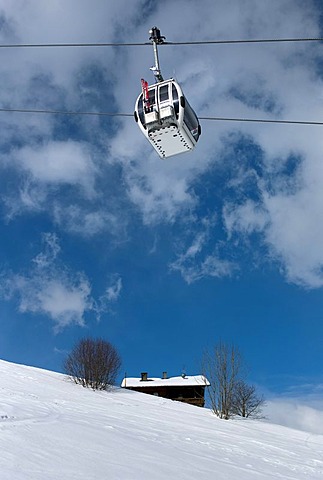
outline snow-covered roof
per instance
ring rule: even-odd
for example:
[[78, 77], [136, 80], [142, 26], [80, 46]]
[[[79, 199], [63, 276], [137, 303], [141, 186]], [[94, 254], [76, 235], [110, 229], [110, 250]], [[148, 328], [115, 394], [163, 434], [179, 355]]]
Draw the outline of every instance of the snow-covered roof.
[[141, 388], [151, 387], [170, 386], [206, 386], [210, 385], [208, 380], [202, 375], [198, 375], [194, 376], [182, 376], [166, 378], [156, 378], [148, 377], [147, 380], [143, 380], [140, 378], [124, 378], [121, 384], [121, 387], [126, 388], [140, 387]]

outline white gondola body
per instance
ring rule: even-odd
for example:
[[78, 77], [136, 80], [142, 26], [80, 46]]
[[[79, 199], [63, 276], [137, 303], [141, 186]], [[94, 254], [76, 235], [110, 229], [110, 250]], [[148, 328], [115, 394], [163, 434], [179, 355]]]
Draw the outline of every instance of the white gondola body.
[[163, 81], [153, 84], [148, 87], [149, 101], [149, 108], [145, 105], [143, 92], [138, 97], [135, 106], [135, 118], [142, 132], [161, 158], [166, 158], [175, 155], [193, 150], [200, 136], [201, 130], [197, 117], [195, 113], [184, 96], [181, 88], [177, 82], [173, 79]]

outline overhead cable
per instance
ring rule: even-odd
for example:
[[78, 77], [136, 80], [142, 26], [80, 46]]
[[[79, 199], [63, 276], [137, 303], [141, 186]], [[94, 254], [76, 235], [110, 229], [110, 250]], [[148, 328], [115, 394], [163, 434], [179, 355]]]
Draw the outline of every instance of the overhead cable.
[[220, 44], [240, 44], [263, 43], [288, 43], [297, 42], [319, 42], [323, 41], [323, 38], [319, 37], [314, 37], [312, 38], [284, 38], [278, 39], [280, 38], [272, 39], [255, 39], [221, 40], [197, 41], [175, 42], [165, 42], [161, 45], [197, 45]]
[[[41, 114], [61, 115], [82, 116], [96, 116], [119, 117], [133, 117], [133, 113], [105, 112], [83, 111], [48, 110], [29, 109], [15, 108], [0, 108], [0, 113], [18, 113]], [[323, 122], [315, 121], [288, 120], [278, 119], [241, 118], [233, 117], [216, 117], [198, 116], [199, 120], [212, 121], [237, 122], [260, 123], [285, 124], [323, 126]]]
[[[160, 45], [172, 46], [213, 45], [238, 44], [249, 44], [272, 43], [284, 43], [307, 42], [323, 42], [323, 37], [306, 37], [304, 38], [280, 38], [258, 39], [248, 39], [226, 40], [210, 40], [194, 41], [172, 42], [164, 42]], [[151, 42], [136, 42], [126, 43], [110, 42], [108, 43], [34, 43], [0, 44], [0, 48], [48, 48], [71, 47], [128, 47], [151, 46]]]
[[110, 116], [129, 117], [133, 117], [133, 114], [127, 113], [102, 112], [81, 111], [49, 110], [28, 109], [13, 108], [0, 108], [0, 113], [3, 112], [21, 113], [44, 114], [62, 115], [87, 116]]
[[323, 120], [322, 122], [314, 121], [299, 121], [295, 120], [265, 119], [261, 119], [239, 118], [217, 117], [208, 117], [198, 116], [199, 120], [220, 121], [239, 122], [243, 122], [266, 123], [284, 124], [305, 125], [314, 125], [323, 126]]

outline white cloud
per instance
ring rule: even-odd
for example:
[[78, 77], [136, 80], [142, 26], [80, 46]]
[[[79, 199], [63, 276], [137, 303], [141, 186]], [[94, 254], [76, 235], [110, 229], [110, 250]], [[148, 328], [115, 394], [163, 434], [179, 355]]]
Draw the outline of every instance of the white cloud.
[[34, 147], [28, 146], [20, 149], [13, 154], [13, 158], [19, 163], [20, 167], [26, 170], [31, 176], [34, 181], [47, 184], [66, 184], [82, 186], [86, 192], [90, 196], [94, 194], [94, 183], [95, 169], [90, 157], [88, 150], [82, 143], [69, 140], [62, 142], [50, 142], [44, 145], [38, 145]]
[[[274, 399], [267, 401], [263, 412], [270, 422], [301, 430], [315, 434], [323, 435], [323, 402], [315, 402], [314, 404], [305, 398], [294, 399], [286, 398], [274, 398]], [[316, 439], [308, 437], [308, 445], [310, 449], [311, 440], [314, 441]]]
[[90, 295], [91, 289], [88, 280], [81, 275], [76, 275], [71, 278], [59, 271], [53, 274], [53, 278], [44, 277], [40, 274], [29, 277], [13, 276], [11, 280], [11, 286], [19, 295], [19, 312], [24, 313], [29, 312], [41, 314], [48, 316], [54, 321], [56, 330], [60, 330], [69, 325], [74, 324], [84, 327], [84, 313], [92, 309], [92, 303]]
[[[269, 390], [264, 392], [264, 396], [266, 400], [263, 409], [263, 413], [266, 421], [283, 425], [287, 427], [301, 430], [313, 435], [318, 434], [323, 435], [323, 403], [322, 399], [323, 385], [320, 378], [315, 379], [293, 376], [281, 376], [278, 383], [283, 382], [283, 384], [288, 385], [279, 395]], [[310, 434], [308, 438], [310, 448], [310, 441], [315, 441]]]
[[194, 195], [188, 191], [189, 187], [186, 179], [177, 179], [163, 171], [158, 167], [154, 167], [155, 173], [147, 175], [148, 169], [148, 164], [146, 164], [146, 172], [126, 173], [128, 185], [128, 192], [130, 200], [141, 210], [144, 224], [151, 225], [167, 222], [173, 223], [177, 217], [180, 211], [188, 211], [195, 203]]
[[249, 234], [255, 231], [263, 231], [267, 225], [268, 219], [267, 213], [262, 209], [259, 206], [255, 201], [247, 200], [244, 204], [236, 206], [230, 203], [225, 204], [223, 208], [223, 214], [225, 225], [229, 238], [231, 237], [232, 233], [237, 230], [245, 234]]
[[[320, 220], [323, 201], [320, 185], [323, 179], [321, 130], [315, 127], [299, 127], [202, 122], [202, 136], [194, 153], [176, 157], [163, 162], [159, 160], [131, 119], [120, 120], [112, 126], [98, 119], [79, 118], [68, 128], [55, 116], [0, 116], [2, 141], [10, 150], [1, 156], [0, 165], [4, 172], [17, 170], [16, 191], [2, 194], [8, 218], [25, 211], [47, 211], [62, 228], [81, 233], [82, 222], [87, 236], [102, 233], [109, 224], [114, 232], [123, 231], [122, 212], [111, 209], [111, 202], [107, 201], [105, 207], [94, 205], [98, 197], [115, 195], [115, 190], [104, 182], [99, 187], [98, 180], [110, 175], [107, 165], [119, 168], [120, 189], [116, 203], [124, 195], [140, 212], [144, 224], [149, 227], [162, 223], [186, 222], [198, 208], [203, 195], [211, 203], [209, 191], [194, 189], [202, 175], [209, 171], [215, 173], [223, 168], [223, 157], [231, 151], [230, 132], [237, 131], [252, 139], [262, 153], [260, 161], [262, 172], [258, 184], [261, 200], [248, 199], [246, 170], [235, 173], [246, 202], [223, 199], [222, 211], [229, 243], [235, 236], [246, 237], [257, 231], [274, 261], [279, 261], [288, 280], [307, 287], [321, 287], [323, 283], [323, 232]], [[271, 3], [248, 0], [242, 3], [236, 0], [198, 1], [157, 2], [149, 7], [143, 0], [98, 1], [95, 10], [90, 1], [55, 2], [42, 8], [32, 0], [15, 3], [0, 0], [3, 15], [2, 42], [19, 41], [24, 43], [63, 42], [146, 41], [152, 24], [157, 24], [169, 41], [319, 36], [320, 26], [315, 3], [289, 0]], [[321, 120], [323, 101], [323, 84], [319, 61], [322, 55], [322, 45], [313, 43], [258, 45], [160, 47], [160, 59], [164, 77], [175, 75], [183, 87], [190, 102], [200, 115]], [[7, 106], [70, 109], [88, 108], [95, 110], [110, 108], [120, 112], [131, 112], [140, 88], [140, 78], [144, 76], [151, 82], [152, 76], [149, 70], [153, 60], [152, 49], [139, 47], [128, 49], [20, 49], [2, 52], [3, 67], [0, 103]], [[227, 275], [232, 269], [231, 261], [214, 250], [214, 240], [204, 244], [204, 256], [189, 254], [199, 237], [196, 233], [197, 213], [189, 244], [173, 266], [181, 272], [190, 271], [188, 278], [199, 278], [206, 275]], [[301, 156], [302, 164], [296, 175], [282, 173], [290, 155]], [[63, 186], [73, 187], [73, 201], [63, 195], [53, 203], [50, 199], [52, 191]], [[288, 189], [284, 187], [282, 177], [290, 177]], [[84, 198], [93, 203], [85, 206]]]
[[[287, 280], [307, 288], [315, 288], [323, 286], [323, 224], [320, 220], [322, 216], [323, 204], [323, 196], [321, 187], [323, 178], [320, 160], [321, 155], [315, 150], [318, 146], [308, 148], [307, 156], [303, 156], [294, 173], [287, 176], [283, 172], [285, 161], [275, 168], [274, 175], [271, 166], [257, 182], [260, 194], [260, 200], [247, 200], [241, 204], [225, 204], [223, 211], [223, 217], [229, 239], [234, 234], [241, 234], [246, 237], [255, 232], [262, 234], [262, 238], [272, 258], [280, 262]], [[293, 149], [298, 143], [300, 146], [299, 153], [303, 152], [303, 141], [295, 139]], [[294, 154], [291, 150], [290, 155]]]
[[[83, 272], [74, 272], [70, 269], [56, 260], [60, 250], [58, 239], [55, 234], [45, 233], [43, 236], [44, 250], [33, 259], [32, 265], [28, 274], [23, 274], [3, 271], [0, 277], [0, 293], [3, 298], [8, 300], [14, 297], [17, 299], [19, 313], [37, 313], [48, 317], [54, 322], [54, 330], [57, 332], [71, 325], [85, 326], [85, 314], [90, 313], [99, 314], [97, 303], [91, 293], [91, 284]], [[120, 295], [122, 285], [121, 278], [117, 276], [114, 283], [108, 286], [104, 298], [106, 308], [110, 302], [116, 302]], [[102, 298], [99, 303], [102, 304]]]
[[320, 244], [323, 240], [323, 228], [320, 219], [323, 206], [323, 197], [319, 194], [314, 196], [308, 191], [304, 191], [292, 196], [277, 195], [272, 198], [268, 198], [266, 205], [271, 219], [271, 223], [266, 235], [266, 239], [273, 251], [281, 260], [284, 266], [287, 278], [289, 280], [300, 285], [312, 288], [323, 286], [323, 251]]

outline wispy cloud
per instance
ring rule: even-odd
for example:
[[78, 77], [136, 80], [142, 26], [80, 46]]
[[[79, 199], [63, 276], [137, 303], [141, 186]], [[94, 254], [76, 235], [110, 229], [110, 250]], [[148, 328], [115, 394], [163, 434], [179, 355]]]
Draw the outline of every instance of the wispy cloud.
[[70, 205], [64, 208], [59, 202], [54, 204], [53, 212], [55, 223], [71, 233], [88, 237], [94, 236], [108, 231], [112, 235], [118, 238], [125, 237], [126, 232], [127, 218], [121, 218], [114, 212], [109, 212], [99, 206], [96, 207], [92, 206], [86, 207], [77, 205]]
[[120, 295], [122, 288], [122, 281], [121, 277], [117, 275], [112, 278], [110, 284], [106, 289], [106, 293], [105, 296], [108, 302], [113, 302], [117, 301]]
[[205, 277], [216, 277], [218, 278], [230, 276], [238, 268], [234, 262], [221, 258], [215, 241], [216, 246], [211, 254], [209, 252], [209, 244], [212, 228], [216, 223], [216, 216], [210, 219], [206, 218], [201, 222], [200, 229], [195, 235], [191, 243], [183, 248], [183, 252], [178, 253], [176, 260], [170, 264], [170, 270], [179, 272], [187, 283], [190, 284]]

